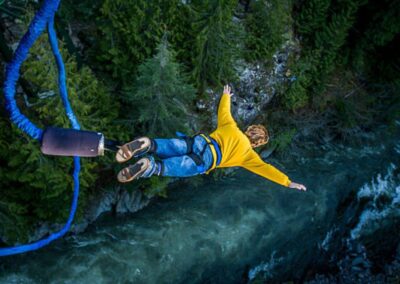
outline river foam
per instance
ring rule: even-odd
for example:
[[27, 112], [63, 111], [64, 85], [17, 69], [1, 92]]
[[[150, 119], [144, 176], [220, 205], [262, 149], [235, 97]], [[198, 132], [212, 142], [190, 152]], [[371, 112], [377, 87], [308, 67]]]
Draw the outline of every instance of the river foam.
[[400, 217], [400, 188], [399, 181], [395, 173], [398, 167], [392, 163], [391, 163], [387, 169], [386, 173], [383, 177], [380, 173], [368, 183], [361, 187], [357, 195], [358, 201], [365, 203], [363, 212], [361, 214], [358, 222], [354, 228], [350, 232], [351, 239], [358, 239], [363, 233], [372, 234], [374, 230], [379, 229], [385, 219], [397, 218]]

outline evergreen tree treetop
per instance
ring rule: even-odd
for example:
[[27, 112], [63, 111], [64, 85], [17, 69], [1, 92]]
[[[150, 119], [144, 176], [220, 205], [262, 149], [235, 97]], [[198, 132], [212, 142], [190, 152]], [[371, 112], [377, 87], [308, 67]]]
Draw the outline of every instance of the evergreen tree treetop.
[[134, 122], [139, 124], [139, 128], [144, 134], [157, 136], [168, 135], [174, 135], [175, 131], [180, 130], [185, 130], [188, 111], [188, 107], [194, 97], [195, 91], [191, 85], [187, 84], [185, 78], [180, 74], [181, 67], [175, 60], [174, 52], [170, 48], [167, 40], [164, 38], [157, 48], [157, 52], [153, 57], [146, 60], [138, 69], [139, 74], [135, 84], [134, 91], [128, 91], [127, 94], [130, 105], [131, 113], [129, 116]]
[[192, 5], [194, 13], [194, 18], [193, 29], [195, 36], [195, 40], [193, 52], [193, 77], [197, 87], [203, 91], [207, 85], [212, 86], [218, 86], [227, 81], [231, 81], [234, 77], [234, 60], [239, 53], [238, 46], [238, 27], [233, 21], [233, 13], [237, 5], [237, 1], [229, 0], [207, 0], [205, 1], [194, 1]]

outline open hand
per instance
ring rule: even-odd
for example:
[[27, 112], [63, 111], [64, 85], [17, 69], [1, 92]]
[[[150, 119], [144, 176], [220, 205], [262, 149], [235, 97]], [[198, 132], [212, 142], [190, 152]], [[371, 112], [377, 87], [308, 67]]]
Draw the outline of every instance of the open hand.
[[232, 93], [231, 92], [231, 87], [229, 85], [225, 85], [224, 87], [223, 94], [229, 94], [227, 95], [231, 96], [234, 94]]
[[306, 191], [306, 187], [303, 185], [298, 183], [292, 182], [291, 182], [288, 187], [293, 188], [304, 191]]

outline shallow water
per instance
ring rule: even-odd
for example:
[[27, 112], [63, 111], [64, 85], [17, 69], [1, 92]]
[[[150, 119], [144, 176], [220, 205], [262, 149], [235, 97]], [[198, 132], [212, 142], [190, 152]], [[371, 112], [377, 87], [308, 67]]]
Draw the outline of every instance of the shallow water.
[[[303, 148], [289, 157], [281, 160], [268, 159], [270, 162], [289, 175], [292, 180], [307, 185], [307, 193], [282, 187], [243, 170], [239, 170], [232, 176], [216, 181], [209, 177], [204, 184], [196, 186], [181, 183], [170, 188], [168, 199], [157, 200], [141, 211], [132, 215], [115, 217], [106, 216], [91, 226], [87, 232], [58, 241], [46, 248], [32, 253], [0, 259], [0, 283], [218, 283], [241, 283], [257, 277], [264, 279], [302, 279], [306, 270], [325, 253], [327, 258], [332, 257], [336, 238], [358, 240], [366, 235], [371, 236], [382, 226], [390, 226], [397, 222], [400, 215], [400, 186], [398, 174], [400, 147], [394, 136], [382, 138], [362, 147], [346, 147], [341, 145], [317, 146], [307, 149]], [[399, 242], [394, 231], [393, 243]]]

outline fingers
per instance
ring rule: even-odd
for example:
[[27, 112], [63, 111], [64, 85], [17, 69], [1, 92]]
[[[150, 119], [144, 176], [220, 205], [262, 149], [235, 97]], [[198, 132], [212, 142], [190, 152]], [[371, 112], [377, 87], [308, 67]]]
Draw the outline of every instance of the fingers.
[[224, 92], [224, 94], [228, 94], [231, 95], [231, 87], [229, 85], [225, 85], [224, 88], [223, 94]]
[[306, 187], [303, 185], [302, 184], [298, 184], [297, 187], [297, 189], [304, 191], [306, 191]]
[[229, 87], [230, 86], [226, 85], [225, 84], [223, 93], [225, 94], [229, 94]]
[[289, 187], [297, 189], [302, 191], [306, 191], [307, 190], [305, 186], [304, 185], [292, 182], [290, 186]]

